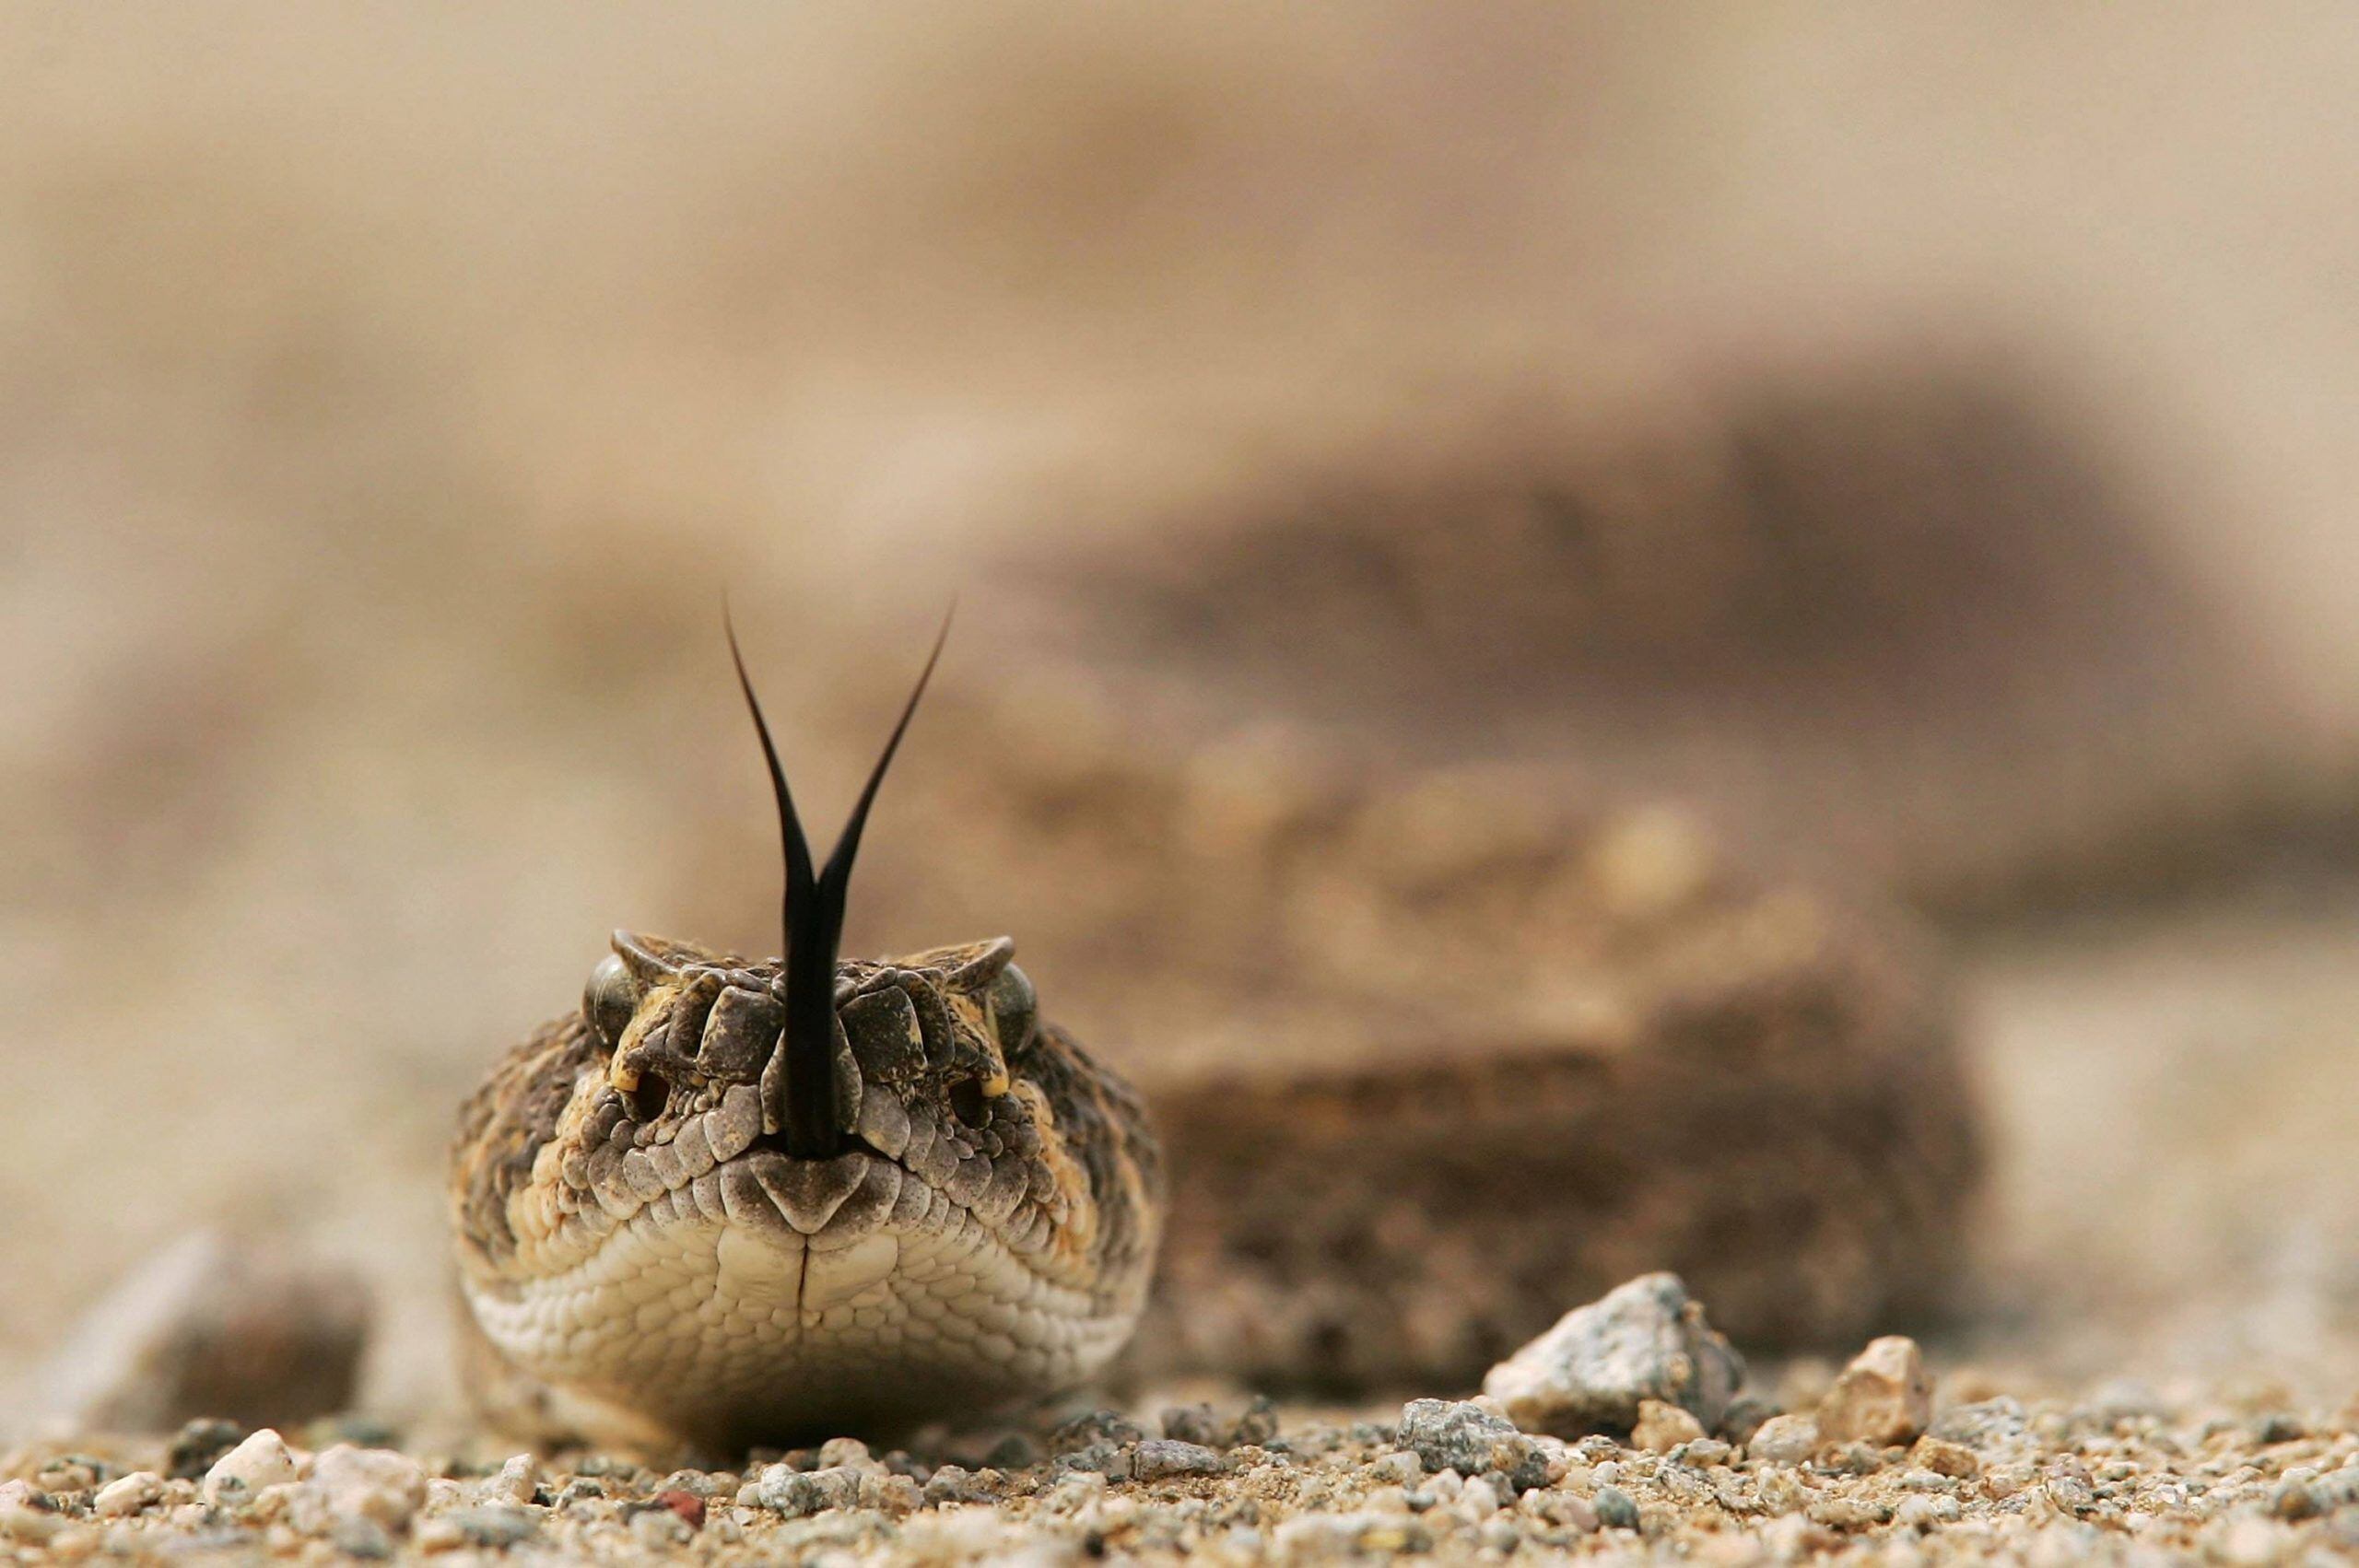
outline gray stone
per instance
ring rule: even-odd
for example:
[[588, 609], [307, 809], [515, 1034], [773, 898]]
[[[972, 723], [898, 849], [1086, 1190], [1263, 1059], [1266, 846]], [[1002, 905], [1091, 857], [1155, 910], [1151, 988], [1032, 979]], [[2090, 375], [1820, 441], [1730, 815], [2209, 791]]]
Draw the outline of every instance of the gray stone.
[[1635, 1502], [1628, 1494], [1616, 1486], [1607, 1485], [1599, 1488], [1591, 1501], [1600, 1525], [1606, 1527], [1637, 1529], [1640, 1521], [1638, 1510]]
[[1763, 1422], [1745, 1447], [1750, 1457], [1775, 1464], [1798, 1465], [1806, 1462], [1821, 1445], [1821, 1436], [1815, 1418], [1806, 1414], [1792, 1413], [1775, 1416]]
[[1427, 1472], [1451, 1470], [1463, 1477], [1495, 1469], [1504, 1474], [1517, 1492], [1546, 1483], [1547, 1462], [1544, 1451], [1510, 1422], [1474, 1403], [1418, 1398], [1404, 1406], [1399, 1431], [1399, 1445], [1415, 1454]]
[[1704, 1312], [1675, 1274], [1657, 1273], [1635, 1279], [1590, 1305], [1575, 1309], [1487, 1375], [1483, 1388], [1518, 1427], [1567, 1437], [1600, 1428], [1629, 1429], [1637, 1422], [1642, 1400], [1652, 1399], [1684, 1408], [1708, 1430], [1720, 1422], [1744, 1374], [1742, 1359], [1705, 1320]]
[[1133, 1477], [1143, 1482], [1176, 1477], [1218, 1474], [1228, 1468], [1227, 1460], [1216, 1450], [1198, 1444], [1169, 1439], [1149, 1439], [1137, 1445], [1133, 1460]]
[[1927, 1429], [1934, 1437], [1978, 1450], [1986, 1450], [2019, 1442], [2028, 1436], [2027, 1418], [2022, 1405], [2013, 1398], [2001, 1397], [1954, 1407], [1941, 1413]]
[[540, 1526], [534, 1513], [514, 1504], [490, 1504], [453, 1509], [439, 1516], [442, 1522], [454, 1528], [466, 1544], [500, 1550], [532, 1539]]

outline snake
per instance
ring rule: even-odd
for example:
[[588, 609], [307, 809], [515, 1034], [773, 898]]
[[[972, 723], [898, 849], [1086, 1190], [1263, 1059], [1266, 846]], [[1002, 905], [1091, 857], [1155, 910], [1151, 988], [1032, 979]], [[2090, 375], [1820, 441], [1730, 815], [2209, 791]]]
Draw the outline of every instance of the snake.
[[[733, 627], [728, 649], [767, 763], [784, 848], [783, 956], [757, 960], [685, 941], [617, 930], [575, 1007], [536, 1029], [496, 1064], [460, 1114], [449, 1178], [468, 1394], [490, 1425], [532, 1438], [723, 1453], [848, 1434], [884, 1435], [1037, 1402], [1087, 1384], [1207, 1372], [1321, 1392], [1466, 1381], [1590, 1291], [1666, 1263], [1690, 1274], [1733, 1328], [1788, 1342], [1831, 1340], [1938, 1295], [1950, 1277], [1979, 1155], [1943, 1012], [1883, 944], [1845, 930], [1827, 907], [1694, 860], [1655, 814], [1603, 819], [1528, 809], [1546, 792], [1400, 791], [1343, 775], [1298, 788], [1253, 768], [1225, 781], [1214, 751], [1177, 769], [1123, 740], [1101, 748], [1086, 795], [1061, 775], [1053, 808], [944, 806], [957, 821], [1057, 822], [1064, 857], [1034, 851], [1075, 923], [1109, 933], [1174, 1038], [1116, 1067], [1043, 1015], [1039, 991], [1003, 936], [875, 959], [839, 953], [851, 872], [871, 805], [943, 651], [940, 636], [827, 861], [816, 863]], [[1195, 938], [1157, 957], [1125, 942], [1112, 906], [1158, 855], [1190, 862], [1146, 871]], [[1206, 791], [1256, 804], [1232, 875], [1199, 843]], [[997, 754], [1018, 782], [1046, 777], [1022, 724], [969, 703], [953, 718], [994, 724]], [[944, 874], [981, 880], [973, 831], [940, 838]], [[1285, 1000], [1253, 1012], [1238, 976], [1259, 964]], [[1226, 1032], [1193, 1027], [1225, 995], [1237, 1006]]]
[[1144, 1308], [1165, 1201], [1159, 1145], [1138, 1094], [1050, 1021], [1005, 937], [878, 961], [839, 956], [851, 872], [871, 806], [940, 657], [948, 620], [829, 857], [816, 866], [767, 722], [731, 627], [729, 649], [770, 771], [786, 860], [785, 957], [758, 962], [684, 942], [616, 930], [575, 1012], [546, 1024], [501, 1063], [464, 1109], [453, 1164], [461, 1291], [497, 1380], [546, 1425], [729, 1451], [764, 1441], [884, 1429], [948, 1410], [984, 1408], [1088, 1379], [1124, 1345]]

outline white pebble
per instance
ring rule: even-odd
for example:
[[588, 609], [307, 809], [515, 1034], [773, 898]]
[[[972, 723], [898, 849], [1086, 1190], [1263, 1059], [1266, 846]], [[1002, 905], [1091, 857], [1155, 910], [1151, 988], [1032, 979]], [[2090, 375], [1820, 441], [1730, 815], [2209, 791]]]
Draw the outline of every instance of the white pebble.
[[101, 1517], [119, 1517], [138, 1513], [163, 1496], [164, 1491], [162, 1480], [156, 1472], [142, 1470], [129, 1473], [100, 1489], [93, 1499], [94, 1512]]
[[263, 1427], [217, 1460], [205, 1477], [202, 1492], [206, 1502], [216, 1506], [237, 1506], [252, 1501], [264, 1488], [295, 1480], [298, 1476], [297, 1459], [276, 1430]]

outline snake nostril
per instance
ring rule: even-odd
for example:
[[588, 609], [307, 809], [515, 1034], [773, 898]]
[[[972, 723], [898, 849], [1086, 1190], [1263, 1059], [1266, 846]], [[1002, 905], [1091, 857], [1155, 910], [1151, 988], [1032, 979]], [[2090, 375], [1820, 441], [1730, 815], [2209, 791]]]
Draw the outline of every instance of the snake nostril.
[[667, 1080], [658, 1072], [641, 1071], [635, 1088], [622, 1092], [622, 1097], [634, 1120], [643, 1124], [651, 1122], [661, 1117], [668, 1105], [670, 1087]]
[[953, 1112], [960, 1122], [971, 1129], [980, 1129], [989, 1123], [991, 1113], [989, 1104], [979, 1081], [968, 1078], [957, 1083], [951, 1089], [949, 1097]]

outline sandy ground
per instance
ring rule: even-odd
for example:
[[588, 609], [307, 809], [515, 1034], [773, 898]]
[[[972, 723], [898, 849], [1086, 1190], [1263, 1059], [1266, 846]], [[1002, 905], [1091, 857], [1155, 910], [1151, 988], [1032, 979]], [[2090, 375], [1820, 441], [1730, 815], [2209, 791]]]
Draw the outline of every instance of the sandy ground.
[[[439, 1167], [451, 1109], [499, 1044], [568, 1000], [616, 919], [760, 942], [766, 821], [712, 635], [718, 585], [771, 609], [782, 704], [819, 709], [886, 635], [914, 648], [977, 553], [1056, 527], [1144, 526], [1262, 479], [1444, 447], [1500, 407], [1614, 411], [1919, 351], [2006, 367], [2236, 628], [2222, 659], [2264, 675], [2227, 751], [2331, 795], [2317, 759], [2359, 731], [2350, 279], [2354, 32], [2331, 11], [2121, 18], [2101, 6], [2016, 18], [1919, 5], [1860, 16], [1399, 12], [1389, 29], [1270, 9], [1215, 37], [1149, 14], [888, 24], [720, 4], [700, 29], [547, 9], [237, 8], [127, 29], [36, 6], [0, 18], [0, 835], [8, 846], [0, 961], [13, 1000], [0, 1047], [18, 1106], [0, 1190], [0, 1408], [122, 1272], [205, 1224], [291, 1235], [363, 1271], [381, 1305], [364, 1403], [417, 1446], [428, 1515], [510, 1508], [400, 1537], [417, 1546], [573, 1553], [577, 1526], [653, 1554], [689, 1527], [651, 1474], [556, 1472], [494, 1489], [446, 1463]], [[2349, 1457], [2359, 1357], [2359, 1110], [2347, 1092], [2359, 998], [2359, 896], [2302, 843], [2253, 890], [2227, 876], [2120, 915], [2063, 922], [2004, 910], [1954, 934], [1999, 1153], [1975, 1295], [1925, 1338], [1947, 1402], [2022, 1398], [2033, 1445], [1947, 1477], [1901, 1457], [1851, 1473], [1727, 1456], [1566, 1455], [1537, 1502], [1488, 1510], [1392, 1459], [1394, 1406], [1357, 1431], [1301, 1409], [1219, 1475], [1098, 1483], [1017, 1464], [990, 1512], [945, 1498], [890, 1525], [905, 1554], [1062, 1556], [1183, 1540], [1209, 1555], [1410, 1546], [1470, 1556], [1520, 1544], [1740, 1562], [1872, 1540], [1895, 1562], [2002, 1549], [2036, 1560], [2324, 1561], [2354, 1549], [2329, 1476]], [[10, 1451], [6, 1547], [66, 1558], [162, 1537], [236, 1552], [334, 1549], [295, 1520], [203, 1509], [192, 1479], [110, 1524], [87, 1515], [100, 1485], [167, 1457], [137, 1446]], [[875, 1512], [799, 1520], [711, 1477], [700, 1552], [878, 1546], [909, 1491], [876, 1480]], [[987, 593], [965, 604], [961, 637], [999, 648], [1015, 622]], [[811, 790], [840, 801], [862, 761], [831, 734]], [[1641, 1535], [1585, 1528], [1609, 1486], [1631, 1503]], [[1762, 1371], [1769, 1392], [1825, 1379], [1809, 1365]], [[939, 1454], [900, 1467], [923, 1500]]]

